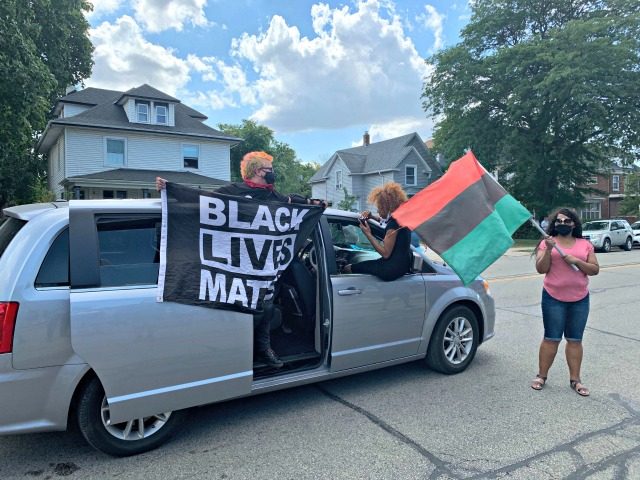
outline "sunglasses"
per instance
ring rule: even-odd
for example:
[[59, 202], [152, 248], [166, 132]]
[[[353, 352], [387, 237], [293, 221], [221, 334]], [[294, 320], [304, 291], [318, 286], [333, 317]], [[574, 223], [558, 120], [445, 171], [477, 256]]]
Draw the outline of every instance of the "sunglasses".
[[261, 167], [260, 170], [262, 171], [269, 172], [273, 172], [273, 168], [269, 167]]
[[574, 223], [573, 220], [569, 219], [556, 219], [555, 222], [556, 225], [563, 225], [561, 224], [567, 225], [571, 225]]

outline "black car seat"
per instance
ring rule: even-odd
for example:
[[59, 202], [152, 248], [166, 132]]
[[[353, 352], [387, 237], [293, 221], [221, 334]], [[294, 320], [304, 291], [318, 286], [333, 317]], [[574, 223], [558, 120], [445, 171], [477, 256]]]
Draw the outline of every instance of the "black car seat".
[[292, 313], [292, 317], [296, 323], [296, 326], [306, 331], [314, 327], [314, 321], [316, 305], [316, 281], [313, 275], [304, 264], [303, 261], [296, 257], [292, 261], [287, 270], [283, 276], [281, 296], [283, 304], [286, 305], [287, 313]]

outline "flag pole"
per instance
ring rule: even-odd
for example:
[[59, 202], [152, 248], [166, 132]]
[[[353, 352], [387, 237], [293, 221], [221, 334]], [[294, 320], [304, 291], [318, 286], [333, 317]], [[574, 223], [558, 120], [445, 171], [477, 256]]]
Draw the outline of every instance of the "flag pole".
[[[548, 235], [542, 228], [533, 218], [534, 217], [530, 217], [529, 220], [532, 226], [533, 225], [543, 236], [543, 237], [547, 237]], [[554, 247], [558, 252], [561, 256], [563, 259], [566, 255], [566, 254], [556, 243]], [[573, 270], [577, 271], [580, 269], [574, 264], [569, 265], [571, 266]]]

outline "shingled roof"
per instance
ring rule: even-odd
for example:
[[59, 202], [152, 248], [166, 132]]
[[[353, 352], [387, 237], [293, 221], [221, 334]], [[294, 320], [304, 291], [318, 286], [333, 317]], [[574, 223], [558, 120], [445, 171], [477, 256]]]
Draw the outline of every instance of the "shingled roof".
[[[68, 103], [83, 105], [89, 108], [83, 112], [69, 117], [53, 119], [49, 122], [38, 143], [37, 150], [44, 153], [57, 138], [65, 126], [72, 126], [86, 128], [99, 128], [117, 130], [136, 131], [150, 133], [160, 133], [168, 135], [192, 136], [227, 141], [234, 143], [241, 141], [241, 139], [228, 135], [201, 122], [208, 117], [193, 109], [184, 105], [178, 100], [146, 84], [139, 87], [123, 92], [93, 88], [89, 88], [69, 94], [59, 99], [54, 111], [59, 113], [61, 104]], [[129, 122], [124, 109], [118, 102], [125, 97], [143, 98], [175, 103], [175, 126]]]
[[67, 179], [68, 183], [77, 183], [86, 180], [110, 182], [116, 182], [121, 181], [129, 183], [141, 183], [155, 185], [156, 176], [160, 176], [168, 181], [188, 185], [222, 186], [228, 183], [227, 181], [201, 175], [190, 172], [178, 171], [164, 171], [121, 168], [83, 175], [74, 176]]
[[[437, 163], [428, 152], [418, 134], [413, 133], [374, 143], [368, 145], [339, 150], [311, 177], [310, 182], [320, 182], [328, 179], [327, 174], [337, 157], [345, 163], [351, 174], [364, 174], [392, 170], [415, 148], [432, 171], [439, 174], [441, 170]], [[418, 142], [412, 142], [417, 137]]]

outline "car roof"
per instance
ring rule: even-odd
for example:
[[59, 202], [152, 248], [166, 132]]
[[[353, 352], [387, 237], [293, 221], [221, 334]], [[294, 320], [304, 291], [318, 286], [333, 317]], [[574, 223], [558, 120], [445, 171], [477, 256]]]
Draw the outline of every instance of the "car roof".
[[4, 215], [26, 221], [28, 221], [37, 216], [45, 212], [61, 208], [68, 208], [68, 202], [64, 201], [55, 201], [57, 202], [39, 203], [20, 205], [5, 208], [3, 211]]
[[[60, 201], [45, 203], [40, 203], [21, 205], [5, 208], [2, 212], [7, 216], [26, 221], [29, 221], [35, 217], [48, 211], [59, 209], [68, 209], [71, 205], [75, 209], [92, 210], [96, 210], [117, 208], [119, 210], [131, 210], [142, 209], [147, 210], [156, 208], [161, 209], [161, 199], [156, 198], [152, 199], [116, 199], [82, 200]], [[353, 212], [330, 208], [325, 209], [325, 215], [357, 218], [358, 214]]]

